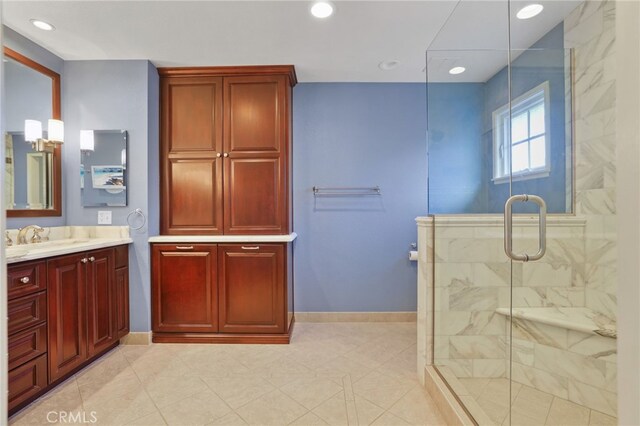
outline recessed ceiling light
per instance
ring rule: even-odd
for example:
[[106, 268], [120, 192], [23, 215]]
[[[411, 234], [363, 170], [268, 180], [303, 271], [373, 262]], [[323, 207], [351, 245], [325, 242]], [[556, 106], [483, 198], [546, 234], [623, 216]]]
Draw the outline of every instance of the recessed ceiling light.
[[522, 20], [531, 18], [541, 13], [544, 8], [541, 4], [531, 4], [526, 6], [519, 10], [516, 15], [518, 19], [522, 19]]
[[461, 74], [461, 73], [465, 72], [466, 68], [461, 66], [456, 66], [458, 67], [454, 67], [449, 70], [449, 73], [453, 75]]
[[387, 71], [387, 70], [391, 70], [397, 67], [400, 63], [398, 60], [390, 60], [388, 61], [384, 61], [379, 63], [378, 67], [382, 70]]
[[31, 19], [30, 22], [36, 27], [43, 30], [47, 31], [51, 31], [55, 29], [56, 28], [52, 25], [44, 21], [35, 19]]
[[332, 3], [327, 1], [318, 1], [313, 4], [310, 10], [313, 16], [320, 18], [326, 18], [332, 15], [334, 11], [334, 7]]

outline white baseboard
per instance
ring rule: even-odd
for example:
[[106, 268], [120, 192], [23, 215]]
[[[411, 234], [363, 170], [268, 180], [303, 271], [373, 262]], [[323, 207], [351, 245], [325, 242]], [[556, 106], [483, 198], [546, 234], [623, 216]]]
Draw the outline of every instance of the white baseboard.
[[295, 312], [295, 318], [296, 322], [417, 322], [417, 312]]

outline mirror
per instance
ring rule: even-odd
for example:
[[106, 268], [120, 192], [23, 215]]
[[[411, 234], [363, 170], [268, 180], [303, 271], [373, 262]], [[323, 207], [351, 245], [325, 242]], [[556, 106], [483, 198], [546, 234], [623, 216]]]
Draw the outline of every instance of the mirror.
[[49, 118], [60, 119], [60, 77], [57, 73], [10, 49], [5, 47], [4, 51], [6, 131], [4, 137], [6, 165], [4, 191], [8, 217], [60, 216], [62, 211], [61, 204], [61, 149], [59, 145], [54, 148], [52, 152], [37, 152], [33, 150], [31, 144], [24, 141], [24, 123], [26, 119], [34, 119], [46, 123]]
[[81, 150], [80, 181], [82, 205], [86, 207], [98, 207], [105, 206], [114, 207], [127, 205], [127, 130], [94, 130], [92, 131], [82, 131], [81, 138], [81, 147], [86, 148]]

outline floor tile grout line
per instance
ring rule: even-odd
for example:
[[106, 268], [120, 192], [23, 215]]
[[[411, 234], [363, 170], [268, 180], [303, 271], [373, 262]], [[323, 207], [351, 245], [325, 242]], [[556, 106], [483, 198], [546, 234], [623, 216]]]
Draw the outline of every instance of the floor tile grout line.
[[[158, 406], [156, 401], [152, 398], [143, 382], [138, 373], [133, 366], [129, 360], [125, 358], [130, 365], [135, 374], [139, 381], [143, 390], [149, 399], [153, 404], [155, 406], [158, 413], [161, 417], [167, 426], [169, 424], [164, 415], [161, 408]], [[174, 405], [187, 399], [191, 397], [197, 393], [195, 392], [187, 396], [171, 403], [166, 406], [167, 407]], [[219, 397], [212, 389], [210, 389], [206, 382], [199, 377], [195, 377], [202, 382], [204, 386]], [[228, 405], [224, 399], [220, 398], [224, 403]], [[142, 416], [137, 419], [143, 418]], [[168, 375], [164, 377], [169, 377]], [[137, 420], [136, 418], [132, 420]], [[230, 410], [234, 411], [233, 409]]]
[[[273, 389], [261, 394], [260, 395], [241, 405], [236, 408], [231, 407], [227, 401], [207, 384], [203, 379], [203, 381], [206, 387], [219, 397], [230, 409], [241, 417], [243, 417], [236, 411], [242, 408], [260, 398], [270, 392], [277, 390], [281, 390], [275, 386], [266, 379], [264, 378], [260, 377], [258, 378], [268, 383]], [[231, 378], [231, 376], [227, 376], [226, 378]], [[243, 420], [244, 422], [244, 417]]]
[[141, 385], [143, 390], [156, 409], [156, 410], [162, 419], [166, 426], [168, 423], [162, 412], [158, 406], [156, 402], [151, 396], [147, 390], [135, 369], [129, 360], [123, 354], [123, 356], [129, 364]]

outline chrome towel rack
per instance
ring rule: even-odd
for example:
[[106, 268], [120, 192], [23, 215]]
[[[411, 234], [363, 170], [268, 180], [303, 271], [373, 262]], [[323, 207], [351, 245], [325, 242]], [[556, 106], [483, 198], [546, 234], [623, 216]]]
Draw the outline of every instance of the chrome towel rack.
[[362, 196], [381, 195], [381, 190], [379, 186], [371, 187], [322, 187], [314, 186], [313, 189], [314, 196]]

